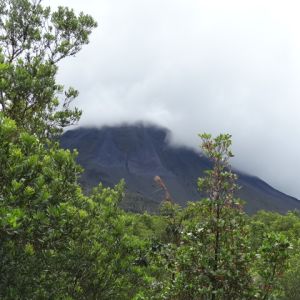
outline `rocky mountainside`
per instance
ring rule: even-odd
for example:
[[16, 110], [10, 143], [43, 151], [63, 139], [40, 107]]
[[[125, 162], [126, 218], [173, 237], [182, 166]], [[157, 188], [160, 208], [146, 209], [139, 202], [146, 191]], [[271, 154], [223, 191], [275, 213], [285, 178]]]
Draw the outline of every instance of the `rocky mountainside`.
[[[120, 179], [125, 178], [127, 189], [127, 195], [122, 205], [127, 209], [134, 211], [140, 211], [144, 210], [155, 211], [164, 197], [164, 192], [154, 181], [154, 176], [159, 176], [163, 180], [169, 191], [173, 200], [181, 205], [185, 205], [187, 201], [193, 201], [201, 199], [202, 195], [197, 191], [197, 178], [202, 175], [203, 171], [211, 167], [210, 162], [194, 150], [189, 148], [171, 146], [168, 142], [168, 130], [152, 126], [134, 125], [116, 127], [90, 128], [80, 128], [68, 131], [62, 136], [61, 143], [63, 148], [75, 149], [79, 150], [78, 162], [84, 167], [85, 171], [81, 179], [83, 185], [87, 190], [101, 182], [105, 185], [115, 185]], [[250, 213], [263, 209], [281, 212], [300, 208], [300, 201], [273, 188], [261, 179], [238, 172], [239, 178], [238, 182], [241, 188], [237, 195], [246, 201], [246, 210]]]

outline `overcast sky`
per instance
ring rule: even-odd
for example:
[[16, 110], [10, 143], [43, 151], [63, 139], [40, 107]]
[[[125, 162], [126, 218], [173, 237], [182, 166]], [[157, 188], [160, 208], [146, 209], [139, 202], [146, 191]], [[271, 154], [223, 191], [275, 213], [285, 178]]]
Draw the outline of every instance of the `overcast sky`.
[[300, 1], [253, 0], [249, 1], [235, 0], [115, 0], [44, 0], [53, 6], [65, 5], [90, 14], [96, 19], [99, 25], [92, 35], [90, 43], [74, 58], [68, 59], [60, 65], [59, 81], [78, 88], [81, 93], [76, 105], [84, 110], [81, 125], [102, 125], [143, 120], [160, 124], [172, 130], [174, 141], [196, 147], [199, 143], [197, 132], [232, 133], [235, 153], [234, 166], [244, 171], [259, 176], [275, 187], [287, 193], [300, 198], [300, 21]]

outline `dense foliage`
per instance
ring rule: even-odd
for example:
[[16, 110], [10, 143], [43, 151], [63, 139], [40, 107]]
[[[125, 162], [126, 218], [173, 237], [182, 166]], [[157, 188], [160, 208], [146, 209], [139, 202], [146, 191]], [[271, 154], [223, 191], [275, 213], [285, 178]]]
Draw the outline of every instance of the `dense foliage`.
[[59, 106], [59, 95], [64, 88], [56, 83], [57, 62], [65, 57], [75, 55], [88, 40], [88, 36], [96, 24], [92, 18], [83, 14], [77, 15], [70, 9], [61, 7], [54, 13], [41, 5], [41, 1], [15, 0], [0, 0], [0, 220], [0, 299], [7, 299], [173, 299], [216, 299], [299, 299], [300, 261], [299, 250], [300, 242], [300, 215], [297, 211], [282, 215], [270, 212], [260, 212], [253, 216], [244, 214], [242, 201], [235, 198], [236, 176], [231, 170], [229, 160], [233, 156], [230, 150], [231, 138], [228, 134], [213, 138], [208, 134], [201, 135], [203, 152], [213, 163], [213, 169], [206, 172], [205, 176], [198, 181], [198, 186], [208, 197], [182, 208], [167, 199], [162, 203], [160, 213], [155, 215], [130, 213], [121, 209], [119, 205], [124, 193], [123, 181], [113, 188], [104, 187], [100, 184], [88, 196], [83, 193], [78, 181], [82, 168], [76, 164], [76, 153], [60, 149], [59, 144], [48, 138], [61, 132], [62, 128], [77, 121], [81, 112], [70, 109], [70, 102], [78, 93], [72, 88]]
[[83, 45], [88, 43], [91, 30], [96, 26], [96, 22], [89, 16], [82, 13], [77, 16], [72, 9], [60, 7], [53, 13], [49, 7], [43, 7], [40, 0], [0, 0], [0, 107], [4, 115], [14, 119], [18, 126], [40, 137], [49, 136], [59, 133], [61, 129], [76, 122], [80, 118], [81, 112], [76, 108], [71, 108], [71, 103], [78, 94], [74, 87], [64, 91], [64, 87], [56, 82], [57, 64], [60, 60], [78, 53]]
[[136, 258], [134, 254], [140, 247], [141, 241], [135, 239], [133, 232], [132, 217], [117, 208], [123, 193], [123, 182], [113, 189], [100, 186], [88, 197], [83, 195], [77, 181], [78, 174], [80, 169], [74, 159], [75, 154], [58, 148], [58, 144], [47, 148], [35, 137], [17, 128], [14, 121], [0, 116], [0, 162], [2, 167], [0, 171], [0, 228], [1, 236], [0, 251], [1, 255], [0, 270], [0, 299], [11, 299], [72, 298], [79, 299], [123, 299], [132, 280], [136, 280], [134, 262]]

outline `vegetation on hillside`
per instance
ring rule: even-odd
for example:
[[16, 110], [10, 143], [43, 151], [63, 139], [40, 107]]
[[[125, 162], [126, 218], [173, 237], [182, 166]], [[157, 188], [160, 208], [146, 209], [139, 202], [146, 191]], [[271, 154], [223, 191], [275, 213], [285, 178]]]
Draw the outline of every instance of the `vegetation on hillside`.
[[124, 181], [113, 188], [106, 188], [100, 184], [88, 195], [84, 195], [78, 181], [82, 168], [75, 163], [76, 153], [61, 149], [53, 138], [65, 127], [77, 121], [81, 115], [77, 109], [71, 109], [70, 104], [77, 93], [73, 88], [66, 92], [64, 102], [58, 105], [63, 87], [56, 82], [57, 64], [61, 59], [76, 54], [88, 40], [88, 36], [96, 24], [92, 17], [83, 14], [77, 15], [70, 9], [60, 7], [54, 14], [38, 0], [0, 0], [0, 9], [0, 223], [0, 299], [13, 299], [140, 299], [212, 299], [299, 299], [300, 259], [299, 253], [300, 229], [300, 214], [296, 211], [283, 215], [262, 211], [251, 217], [243, 213], [243, 202], [235, 198], [236, 176], [230, 169], [231, 139], [230, 135], [220, 135], [214, 139], [208, 134], [201, 135], [203, 152], [213, 163], [213, 169], [206, 172], [205, 176], [198, 181], [198, 186], [208, 197], [182, 208], [167, 199], [162, 204], [159, 214], [136, 214], [122, 210], [119, 204], [123, 197]]

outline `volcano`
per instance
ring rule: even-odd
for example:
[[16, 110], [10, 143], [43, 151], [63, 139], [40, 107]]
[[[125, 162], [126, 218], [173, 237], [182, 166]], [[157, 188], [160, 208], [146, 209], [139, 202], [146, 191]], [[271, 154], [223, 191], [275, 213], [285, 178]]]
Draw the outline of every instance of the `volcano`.
[[[197, 201], [204, 197], [197, 189], [197, 178], [203, 176], [203, 172], [212, 167], [210, 161], [200, 153], [191, 148], [174, 146], [169, 143], [170, 130], [158, 127], [139, 124], [97, 128], [79, 128], [65, 132], [60, 141], [62, 147], [68, 149], [78, 149], [78, 162], [85, 170], [81, 178], [81, 182], [85, 190], [88, 191], [100, 182], [107, 186], [113, 186], [123, 178], [126, 183], [126, 195], [122, 205], [125, 209], [136, 212], [147, 211], [157, 211], [159, 205], [165, 196], [166, 190], [157, 184], [154, 179], [157, 175], [162, 180], [172, 200], [181, 205], [186, 205], [187, 201]], [[246, 202], [245, 209], [250, 214], [262, 209], [284, 213], [290, 210], [300, 209], [300, 201], [277, 190], [259, 178], [237, 171], [239, 188], [237, 196]]]

